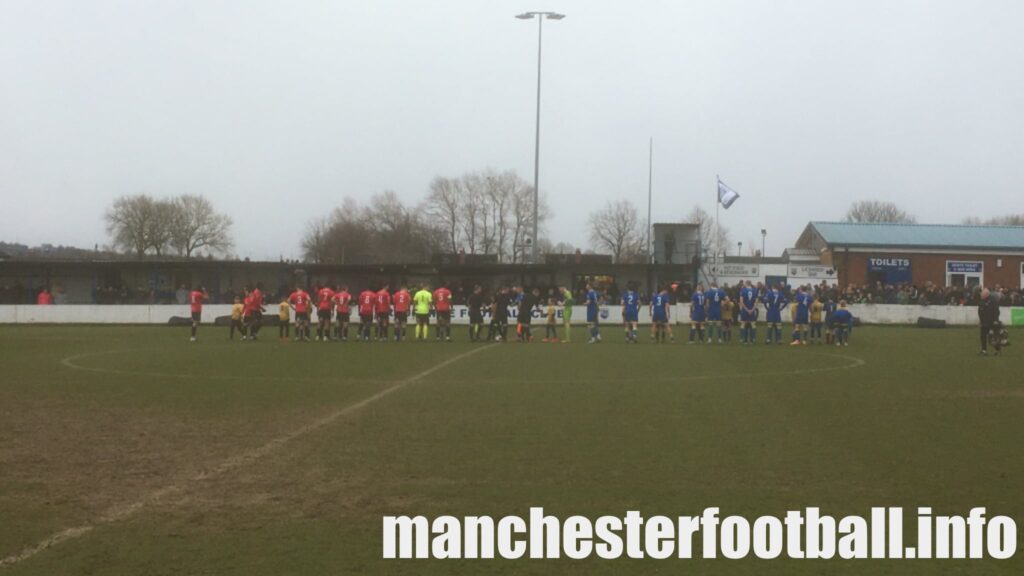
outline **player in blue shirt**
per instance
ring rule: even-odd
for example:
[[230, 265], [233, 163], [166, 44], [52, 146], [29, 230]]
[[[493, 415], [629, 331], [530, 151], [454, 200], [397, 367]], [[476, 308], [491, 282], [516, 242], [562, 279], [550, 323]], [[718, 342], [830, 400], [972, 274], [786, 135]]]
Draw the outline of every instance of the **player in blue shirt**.
[[668, 311], [670, 305], [669, 288], [665, 287], [653, 297], [651, 304], [651, 311], [652, 323], [654, 327], [655, 338], [656, 342], [661, 343], [666, 342], [666, 334], [669, 320]]
[[690, 310], [691, 322], [691, 326], [689, 334], [689, 343], [692, 344], [696, 335], [699, 343], [704, 341], [704, 323], [706, 319], [706, 312], [705, 308], [706, 302], [702, 284], [698, 284], [691, 298], [691, 306]]
[[721, 329], [722, 313], [722, 303], [726, 295], [725, 291], [717, 286], [717, 282], [712, 281], [710, 288], [705, 293], [705, 299], [707, 303], [707, 321], [708, 327], [707, 342], [711, 343], [715, 335], [716, 328], [718, 333], [718, 343], [722, 343], [722, 333]]
[[810, 307], [813, 301], [813, 297], [810, 293], [806, 291], [804, 286], [799, 286], [796, 294], [794, 298], [795, 308], [793, 320], [794, 328], [791, 345], [807, 344], [808, 340], [809, 317]]
[[853, 325], [853, 316], [846, 307], [847, 305], [845, 301], [840, 301], [839, 308], [831, 315], [835, 333], [834, 338], [836, 346], [848, 346], [848, 338], [850, 330]]
[[782, 333], [781, 326], [782, 322], [781, 315], [782, 310], [787, 306], [787, 302], [782, 292], [777, 287], [769, 287], [764, 297], [764, 305], [766, 309], [766, 320], [768, 324], [766, 342], [768, 344], [772, 343], [774, 338], [775, 344], [781, 344], [781, 337]]
[[599, 293], [594, 289], [590, 283], [587, 282], [585, 298], [587, 313], [587, 320], [590, 330], [590, 338], [587, 343], [597, 343], [601, 342], [601, 337], [599, 329], [599, 321], [600, 305], [601, 299]]
[[639, 309], [640, 305], [638, 293], [633, 288], [631, 283], [622, 297], [622, 312], [625, 334], [625, 339], [627, 343], [637, 343], [637, 333]]
[[739, 299], [741, 329], [740, 331], [742, 343], [756, 343], [756, 325], [758, 309], [758, 296], [757, 291], [753, 286], [751, 281], [747, 280], [745, 286], [741, 287]]

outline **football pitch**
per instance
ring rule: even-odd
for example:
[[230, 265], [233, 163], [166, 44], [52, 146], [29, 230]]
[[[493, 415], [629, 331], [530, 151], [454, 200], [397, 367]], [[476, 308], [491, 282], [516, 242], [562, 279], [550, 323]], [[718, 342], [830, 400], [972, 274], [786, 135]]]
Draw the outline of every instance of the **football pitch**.
[[751, 518], [819, 505], [829, 515], [867, 514], [874, 506], [932, 507], [936, 514], [966, 514], [973, 506], [1017, 519], [1024, 518], [1024, 361], [1012, 345], [1002, 357], [978, 357], [976, 329], [857, 328], [850, 347], [653, 344], [625, 345], [620, 328], [604, 327], [604, 343], [586, 346], [582, 327], [571, 344], [471, 344], [460, 326], [454, 343], [281, 343], [268, 328], [259, 342], [228, 341], [226, 329], [203, 326], [198, 343], [189, 343], [187, 327], [2, 327], [0, 336], [0, 574], [265, 575], [304, 574], [820, 574], [1020, 574], [1021, 560], [806, 561], [786, 560], [383, 560], [381, 527], [383, 515], [526, 516], [533, 505], [555, 515], [693, 515], [710, 506]]

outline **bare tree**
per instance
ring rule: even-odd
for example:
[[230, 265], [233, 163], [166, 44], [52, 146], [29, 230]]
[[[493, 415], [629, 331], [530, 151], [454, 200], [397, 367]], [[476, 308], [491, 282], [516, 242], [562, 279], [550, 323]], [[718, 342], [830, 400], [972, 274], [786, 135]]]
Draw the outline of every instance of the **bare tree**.
[[112, 239], [112, 246], [116, 249], [132, 252], [139, 258], [143, 257], [149, 246], [147, 235], [150, 219], [155, 217], [152, 198], [145, 195], [139, 195], [130, 197], [122, 197], [117, 199], [105, 215], [107, 230]]
[[445, 231], [446, 242], [450, 251], [455, 254], [460, 248], [460, 233], [459, 220], [461, 204], [459, 187], [456, 182], [451, 179], [439, 176], [433, 179], [430, 185], [430, 191], [426, 200], [424, 211], [431, 219], [435, 226]]
[[978, 217], [968, 217], [963, 219], [962, 223], [966, 225], [987, 226], [1024, 226], [1024, 214], [1010, 215], [995, 217], [984, 220]]
[[499, 174], [495, 174], [489, 177], [488, 202], [491, 214], [491, 221], [494, 226], [494, 245], [499, 261], [504, 262], [513, 249], [510, 245], [510, 208], [517, 190], [526, 185], [514, 171], [506, 171]]
[[429, 261], [430, 256], [447, 243], [444, 231], [438, 227], [429, 225], [426, 219], [419, 217], [419, 212], [405, 206], [394, 192], [388, 191], [372, 197], [368, 205], [362, 206], [348, 198], [342, 207], [336, 208], [328, 218], [311, 222], [302, 241], [304, 257], [308, 261], [324, 263], [376, 264], [383, 263], [416, 263]]
[[852, 203], [846, 214], [845, 221], [855, 223], [915, 223], [917, 218], [898, 207], [895, 203], [884, 201], [867, 200]]
[[173, 205], [168, 201], [155, 200], [146, 194], [118, 198], [105, 215], [107, 230], [112, 239], [112, 245], [117, 249], [133, 253], [140, 258], [151, 250], [161, 256], [170, 239], [170, 223], [173, 213]]
[[462, 208], [462, 230], [466, 252], [472, 254], [477, 254], [480, 242], [480, 233], [482, 213], [485, 209], [484, 200], [478, 191], [467, 185], [467, 177], [463, 176], [459, 181], [459, 185], [463, 199]]
[[203, 197], [192, 195], [181, 195], [170, 202], [171, 217], [169, 231], [169, 243], [181, 256], [192, 257], [197, 250], [205, 248], [209, 252], [225, 254], [232, 247], [233, 243], [230, 236], [232, 221], [228, 216], [217, 213], [210, 201]]
[[616, 263], [625, 262], [634, 259], [643, 251], [644, 243], [644, 228], [640, 221], [638, 210], [634, 204], [628, 201], [621, 200], [614, 202], [610, 202], [602, 209], [590, 214], [588, 221], [591, 242], [599, 249], [608, 250]]
[[684, 219], [685, 223], [699, 224], [700, 241], [703, 248], [709, 255], [722, 254], [730, 247], [731, 242], [728, 228], [720, 225], [716, 227], [714, 218], [709, 214], [699, 205], [695, 205], [688, 215]]
[[328, 217], [323, 217], [314, 220], [309, 223], [307, 230], [301, 242], [301, 247], [306, 261], [318, 264], [328, 262], [328, 237], [332, 224], [332, 218]]
[[[528, 185], [524, 182], [512, 192], [510, 210], [510, 221], [511, 243], [510, 250], [512, 263], [525, 262], [527, 253], [532, 249], [532, 232], [534, 217], [534, 202], [533, 187]], [[541, 197], [537, 212], [538, 220], [538, 232], [548, 217], [548, 209], [543, 197]]]

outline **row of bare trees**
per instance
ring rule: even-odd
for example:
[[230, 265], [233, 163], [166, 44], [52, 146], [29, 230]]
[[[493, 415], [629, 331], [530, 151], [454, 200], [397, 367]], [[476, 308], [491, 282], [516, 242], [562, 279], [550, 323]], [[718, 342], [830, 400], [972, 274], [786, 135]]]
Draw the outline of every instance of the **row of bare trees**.
[[[400, 263], [423, 262], [436, 252], [497, 255], [499, 262], [515, 263], [524, 262], [529, 252], [533, 226], [533, 188], [514, 172], [487, 170], [454, 177], [437, 177], [431, 183], [426, 198], [416, 206], [405, 206], [394, 192], [389, 191], [374, 195], [366, 206], [348, 198], [327, 217], [311, 223], [301, 243], [305, 260], [321, 263]], [[546, 220], [548, 211], [542, 201], [539, 212], [541, 225]]]
[[[534, 212], [534, 188], [512, 171], [485, 170], [465, 174], [456, 178], [438, 177], [432, 181], [423, 209], [433, 223], [444, 232], [445, 249], [453, 253], [463, 251], [468, 254], [495, 254], [500, 262], [518, 263], [524, 261], [531, 247]], [[541, 226], [547, 218], [548, 210], [542, 198], [538, 213]]]
[[393, 190], [373, 195], [365, 205], [348, 198], [328, 216], [314, 221], [310, 224], [302, 241], [302, 248], [305, 259], [310, 262], [342, 264], [413, 263], [428, 261], [431, 255], [439, 250], [444, 242], [442, 232], [418, 211], [403, 204]]
[[114, 248], [134, 255], [141, 258], [149, 254], [159, 256], [174, 254], [185, 257], [193, 257], [201, 253], [226, 255], [233, 246], [231, 234], [232, 220], [226, 215], [218, 213], [208, 199], [195, 195], [183, 195], [168, 199], [156, 199], [147, 195], [124, 196], [116, 200], [105, 215], [106, 226]]

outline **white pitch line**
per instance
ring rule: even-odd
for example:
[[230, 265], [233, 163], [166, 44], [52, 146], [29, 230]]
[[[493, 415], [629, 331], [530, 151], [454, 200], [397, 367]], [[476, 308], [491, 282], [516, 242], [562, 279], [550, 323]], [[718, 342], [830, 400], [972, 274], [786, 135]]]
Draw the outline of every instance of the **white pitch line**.
[[77, 538], [103, 525], [123, 520], [165, 497], [183, 492], [187, 488], [186, 484], [212, 478], [258, 460], [293, 440], [322, 428], [410, 385], [460, 360], [496, 345], [490, 344], [454, 356], [434, 366], [374, 394], [358, 402], [346, 406], [306, 425], [271, 440], [261, 446], [231, 457], [212, 469], [195, 475], [185, 483], [166, 486], [149, 494], [130, 504], [112, 508], [92, 523], [66, 529], [51, 535], [35, 545], [0, 560], [0, 569], [12, 566], [28, 559], [60, 543]]

